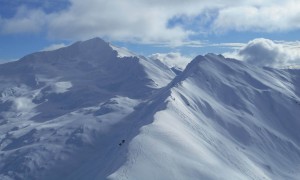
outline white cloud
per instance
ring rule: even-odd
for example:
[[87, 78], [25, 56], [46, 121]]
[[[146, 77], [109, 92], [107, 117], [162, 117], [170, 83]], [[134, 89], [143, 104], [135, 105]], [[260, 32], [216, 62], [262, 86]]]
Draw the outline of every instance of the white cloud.
[[243, 60], [251, 64], [261, 66], [284, 67], [292, 66], [296, 66], [300, 65], [300, 42], [298, 41], [293, 42], [279, 41], [275, 42], [269, 39], [259, 38], [248, 42], [245, 46], [238, 50], [231, 52], [222, 54], [226, 57], [228, 57]]
[[210, 44], [207, 46], [219, 47], [224, 48], [228, 48], [238, 50], [245, 46], [247, 44], [243, 43], [220, 43], [216, 44]]
[[298, 50], [297, 49], [299, 50], [300, 48], [300, 41], [274, 41], [275, 43], [280, 44], [284, 47], [290, 49]]
[[43, 27], [46, 23], [47, 22], [46, 18], [46, 14], [43, 11], [39, 10], [30, 10], [23, 6], [22, 6], [20, 7], [19, 7], [15, 15], [10, 19], [4, 19], [0, 17], [0, 33], [5, 34], [29, 33], [36, 32], [40, 32]]
[[222, 53], [223, 56], [227, 58], [230, 58], [238, 60], [243, 60], [243, 58], [240, 54], [239, 56], [239, 50], [233, 50], [235, 51], [226, 52]]
[[44, 49], [41, 50], [43, 51], [50, 51], [62, 48], [67, 46], [67, 45], [63, 43], [58, 43], [60, 44], [53, 44], [49, 46], [44, 48]]
[[184, 56], [177, 52], [172, 52], [168, 53], [158, 53], [152, 54], [149, 58], [153, 59], [154, 60], [158, 60], [162, 62], [164, 64], [170, 68], [174, 67], [184, 70], [186, 66], [193, 58]]
[[75, 37], [84, 38], [84, 39], [99, 36], [106, 37], [112, 40], [125, 40], [136, 41], [144, 43], [161, 43], [168, 42], [177, 43], [187, 39], [189, 35], [193, 33], [193, 32], [178, 27], [168, 28], [167, 25], [168, 20], [175, 14], [170, 12], [165, 8], [159, 9], [163, 7], [156, 7], [155, 4], [148, 6], [146, 2], [124, 0], [124, 1], [89, 0], [85, 1], [72, 0], [72, 6], [68, 9], [58, 14], [52, 14], [49, 23], [49, 35], [52, 37], [67, 38], [71, 39]]
[[241, 31], [269, 32], [294, 30], [300, 28], [300, 14], [299, 10], [300, 6], [300, 1], [292, 0], [288, 0], [269, 4], [270, 5], [265, 6], [249, 6], [228, 7], [220, 10], [218, 16], [213, 23], [212, 26], [213, 29], [218, 32], [224, 32], [232, 30]]
[[[71, 5], [67, 8], [56, 12], [47, 13], [37, 9], [30, 9], [23, 7], [19, 9], [14, 17], [7, 19], [0, 17], [0, 33], [7, 33], [38, 32], [45, 29], [49, 37], [76, 40], [85, 39], [97, 36], [103, 37], [110, 40], [126, 41], [177, 46], [186, 45], [186, 42], [190, 41], [195, 34], [203, 33], [226, 32], [231, 30], [244, 31], [262, 31], [267, 32], [296, 30], [300, 29], [300, 1], [296, 0], [287, 0], [283, 1], [275, 0], [203, 0], [201, 1], [189, 0], [184, 1], [180, 0], [109, 0], [69, 0]], [[187, 26], [180, 22], [170, 26], [170, 20], [181, 16], [185, 17], [192, 23]], [[196, 42], [196, 46], [199, 46], [199, 42]]]

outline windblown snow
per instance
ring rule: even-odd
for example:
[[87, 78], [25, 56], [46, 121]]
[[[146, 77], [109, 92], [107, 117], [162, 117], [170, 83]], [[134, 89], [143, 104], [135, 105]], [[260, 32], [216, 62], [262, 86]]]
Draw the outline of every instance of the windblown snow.
[[37, 180], [130, 179], [179, 179], [300, 179], [300, 70], [294, 69], [279, 70], [266, 67], [258, 67], [232, 59], [227, 59], [219, 55], [209, 54], [193, 59], [182, 72], [176, 72], [159, 62], [142, 56], [138, 56], [121, 48], [115, 47], [97, 38], [52, 51], [34, 53], [17, 61], [0, 65], [0, 180]]

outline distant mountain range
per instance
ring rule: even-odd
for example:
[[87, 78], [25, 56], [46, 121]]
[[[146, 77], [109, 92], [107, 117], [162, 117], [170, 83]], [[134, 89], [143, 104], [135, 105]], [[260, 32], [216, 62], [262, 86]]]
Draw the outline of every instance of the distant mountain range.
[[300, 173], [300, 69], [275, 69], [267, 67], [257, 67], [241, 61], [226, 58], [221, 55], [210, 54], [195, 57], [184, 70], [170, 68], [161, 61], [137, 55], [124, 49], [113, 46], [98, 37], [56, 50], [33, 53], [17, 61], [0, 64], [0, 180], [57, 180], [150, 179], [174, 180], [191, 179], [286, 179], [299, 180]]

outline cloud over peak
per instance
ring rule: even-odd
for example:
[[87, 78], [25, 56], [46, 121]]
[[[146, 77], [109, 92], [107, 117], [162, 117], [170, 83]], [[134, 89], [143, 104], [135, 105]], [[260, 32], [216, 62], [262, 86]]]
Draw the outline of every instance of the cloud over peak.
[[167, 66], [167, 67], [172, 68], [174, 67], [182, 70], [185, 69], [186, 65], [194, 58], [184, 56], [178, 52], [171, 52], [169, 53], [158, 53], [152, 54], [149, 58], [154, 60], [158, 60], [160, 61]]
[[224, 56], [238, 59], [243, 60], [251, 64], [261, 66], [281, 67], [296, 66], [300, 66], [300, 42], [296, 41], [292, 42], [278, 41], [273, 41], [269, 39], [262, 38], [258, 38], [250, 41], [239, 49], [234, 51], [233, 53], [224, 53]]

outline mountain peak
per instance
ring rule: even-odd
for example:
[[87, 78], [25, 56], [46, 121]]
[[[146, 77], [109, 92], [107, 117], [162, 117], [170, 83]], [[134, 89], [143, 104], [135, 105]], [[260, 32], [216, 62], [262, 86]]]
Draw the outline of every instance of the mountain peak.
[[81, 45], [99, 45], [102, 44], [100, 45], [106, 44], [107, 45], [109, 44], [102, 39], [98, 37], [93, 38], [88, 40], [76, 42], [79, 43]]
[[95, 38], [84, 41], [79, 41], [69, 46], [62, 48], [56, 50], [50, 51], [39, 52], [28, 55], [20, 60], [24, 62], [29, 61], [37, 63], [46, 63], [44, 62], [53, 63], [59, 63], [74, 62], [79, 60], [87, 62], [94, 62], [92, 61], [102, 62], [117, 56], [117, 53], [110, 47], [109, 43], [106, 42], [100, 38], [97, 37]]
[[108, 45], [110, 44], [106, 42], [102, 39], [98, 37], [97, 37], [84, 41], [79, 41], [75, 43], [68, 47], [73, 48], [75, 48], [81, 51], [88, 52], [91, 50], [104, 51], [112, 51], [112, 48]]

